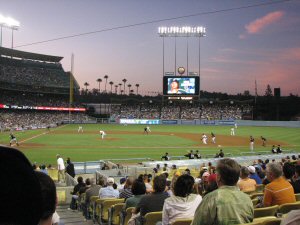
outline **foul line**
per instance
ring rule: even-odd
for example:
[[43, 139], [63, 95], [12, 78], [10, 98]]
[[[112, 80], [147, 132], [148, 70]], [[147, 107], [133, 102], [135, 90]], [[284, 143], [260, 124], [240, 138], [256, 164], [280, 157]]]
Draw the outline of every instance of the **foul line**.
[[[18, 143], [23, 143], [36, 138], [46, 134], [51, 133], [51, 131], [49, 132], [45, 132], [34, 136], [21, 141]], [[61, 126], [55, 129], [56, 130], [64, 127], [68, 125], [64, 125], [62, 126]]]

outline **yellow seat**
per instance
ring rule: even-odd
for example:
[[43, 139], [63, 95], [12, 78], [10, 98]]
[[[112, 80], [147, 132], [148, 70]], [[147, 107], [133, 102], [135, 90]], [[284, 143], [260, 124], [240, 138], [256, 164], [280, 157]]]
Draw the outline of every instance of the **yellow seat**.
[[300, 201], [300, 194], [295, 194], [296, 201]]
[[109, 211], [112, 206], [118, 203], [124, 203], [124, 199], [118, 199], [114, 198], [116, 199], [100, 199], [96, 200], [96, 214], [95, 212], [96, 217], [98, 217], [99, 224], [103, 224], [103, 222], [108, 222], [109, 220]]
[[255, 191], [242, 191], [246, 194], [251, 195], [257, 192]]
[[277, 218], [273, 219], [267, 220], [262, 223], [262, 225], [280, 225], [282, 220], [281, 218]]
[[254, 192], [256, 193], [252, 193], [250, 196], [251, 200], [252, 199], [259, 197], [263, 197], [264, 195], [264, 193], [260, 193]]
[[110, 224], [115, 225], [119, 225], [120, 223], [120, 214], [125, 204], [126, 203], [118, 203], [116, 204], [111, 207], [111, 211], [110, 220], [111, 220]]
[[162, 221], [162, 211], [158, 212], [151, 212], [146, 214], [145, 217], [145, 223], [144, 221], [143, 225], [155, 225], [157, 222]]
[[58, 170], [56, 169], [49, 169], [48, 172], [49, 177], [50, 176], [53, 181], [58, 181]]
[[59, 190], [59, 189], [56, 191], [57, 195], [57, 199], [58, 203], [65, 203], [66, 201], [66, 191], [64, 190]]
[[256, 192], [260, 193], [264, 191], [264, 184], [260, 184], [256, 185]]
[[176, 221], [171, 224], [173, 225], [190, 225], [192, 221], [192, 219], [177, 219]]
[[280, 205], [278, 211], [283, 214], [287, 214], [288, 213], [292, 210], [295, 210], [300, 209], [300, 201], [298, 202], [292, 203], [288, 203]]
[[274, 216], [276, 213], [278, 209], [278, 205], [275, 205], [273, 206], [261, 208], [255, 208], [254, 211], [254, 218], [264, 217], [269, 216]]
[[130, 207], [126, 209], [126, 215], [123, 222], [123, 225], [127, 225], [129, 220], [132, 216], [132, 211], [136, 208], [134, 207]]
[[264, 217], [256, 218], [253, 219], [253, 223], [257, 224], [261, 224], [265, 221], [271, 220], [272, 219], [276, 219], [276, 217], [274, 216], [268, 216]]
[[254, 199], [252, 199], [252, 201], [254, 208], [255, 208], [258, 202], [258, 199], [256, 198]]
[[95, 222], [96, 210], [96, 200], [100, 199], [99, 198], [99, 196], [92, 196], [90, 197], [89, 212], [91, 213], [93, 222]]

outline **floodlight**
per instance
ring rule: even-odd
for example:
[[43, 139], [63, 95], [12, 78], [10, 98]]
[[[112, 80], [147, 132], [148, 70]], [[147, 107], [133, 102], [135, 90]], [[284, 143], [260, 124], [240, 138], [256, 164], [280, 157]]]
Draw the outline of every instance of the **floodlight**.
[[206, 31], [205, 27], [200, 26], [196, 27], [187, 26], [179, 27], [171, 26], [173, 27], [160, 27], [158, 28], [158, 32], [159, 36], [164, 37], [201, 37], [205, 36], [206, 32]]
[[16, 30], [20, 27], [20, 22], [19, 22], [16, 20], [10, 17], [5, 17], [2, 15], [0, 15], [0, 26], [6, 27], [9, 28]]

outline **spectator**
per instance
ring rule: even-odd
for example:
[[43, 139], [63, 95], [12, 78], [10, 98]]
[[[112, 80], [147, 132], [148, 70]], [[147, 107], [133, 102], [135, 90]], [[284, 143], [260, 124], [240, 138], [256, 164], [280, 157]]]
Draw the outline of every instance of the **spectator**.
[[199, 225], [203, 224], [207, 225], [220, 224], [236, 224], [247, 223], [252, 222], [254, 214], [253, 203], [248, 195], [240, 191], [236, 185], [239, 178], [240, 172], [240, 168], [237, 162], [231, 159], [225, 159], [227, 158], [219, 160], [216, 168], [217, 174], [217, 179], [218, 189], [206, 195], [198, 207], [195, 213], [194, 219], [191, 225]]
[[38, 224], [42, 216], [42, 208], [43, 202], [40, 184], [31, 164], [25, 156], [18, 150], [11, 148], [0, 146], [0, 180], [6, 184], [1, 185], [1, 197], [0, 197], [2, 205], [1, 209], [0, 224], [5, 224], [32, 225]]
[[175, 184], [174, 191], [174, 195], [169, 198], [165, 200], [163, 208], [162, 223], [164, 225], [168, 225], [172, 223], [177, 219], [193, 218], [196, 209], [202, 200], [201, 196], [196, 194], [192, 194], [194, 185], [194, 178], [189, 175], [181, 175], [177, 180]]
[[266, 172], [267, 178], [270, 182], [269, 184], [265, 186], [264, 192], [264, 196], [263, 205], [265, 207], [276, 205], [281, 205], [287, 203], [292, 203], [296, 201], [293, 188], [291, 184], [286, 180], [282, 177], [282, 168], [280, 164], [276, 163], [269, 163], [267, 166]]
[[292, 179], [292, 185], [294, 189], [295, 194], [296, 194], [300, 193], [300, 165], [296, 165], [295, 168], [295, 173]]
[[249, 176], [249, 171], [247, 167], [243, 167], [241, 168], [240, 177], [241, 178], [238, 182], [238, 187], [239, 187], [241, 191], [246, 192], [251, 191], [255, 191], [256, 189], [256, 181], [254, 179], [250, 179]]
[[107, 187], [101, 188], [99, 192], [99, 198], [118, 198], [119, 196], [119, 191], [113, 188], [114, 180], [113, 178], [109, 177], [107, 180]]
[[58, 154], [56, 155], [57, 159], [57, 163], [58, 175], [58, 179], [59, 183], [64, 182], [65, 180], [65, 167], [63, 158]]
[[146, 188], [146, 192], [149, 193], [151, 193], [153, 191], [153, 187], [152, 186], [149, 182], [148, 174], [144, 174], [143, 176], [143, 180], [145, 184]]
[[143, 196], [144, 196], [146, 192], [146, 188], [144, 182], [138, 181], [140, 180], [135, 180], [132, 185], [132, 190], [133, 196], [126, 199], [125, 204], [123, 209], [125, 210], [130, 207], [136, 207], [140, 201]]
[[293, 210], [289, 212], [282, 220], [281, 225], [299, 225], [300, 223], [300, 210]]
[[249, 166], [248, 169], [250, 173], [249, 178], [252, 179], [256, 181], [256, 184], [262, 184], [262, 181], [256, 172], [256, 170], [254, 166]]
[[126, 201], [126, 199], [131, 197], [133, 196], [132, 189], [133, 179], [132, 177], [128, 177], [126, 180], [125, 184], [123, 189], [120, 190], [120, 193], [119, 198], [124, 198]]
[[42, 207], [42, 214], [39, 225], [51, 225], [53, 224], [52, 217], [55, 212], [56, 206], [56, 199], [57, 201], [56, 192], [56, 187], [52, 179], [44, 173], [36, 171], [36, 175], [40, 183], [41, 187], [42, 195], [42, 199], [43, 203], [41, 209]]
[[75, 170], [74, 165], [71, 161], [70, 158], [67, 158], [67, 160], [66, 173], [68, 173], [73, 179], [75, 176]]
[[164, 201], [168, 196], [169, 195], [165, 192], [166, 184], [166, 179], [164, 175], [159, 175], [161, 176], [156, 176], [153, 181], [153, 193], [143, 196], [137, 206], [135, 212], [138, 213], [140, 212], [140, 216], [144, 216], [148, 213], [151, 212], [162, 211], [163, 207]]
[[211, 174], [208, 178], [208, 185], [204, 194], [204, 196], [213, 191], [219, 188], [218, 187], [216, 180], [216, 174]]
[[45, 174], [48, 175], [48, 170], [47, 170], [45, 165], [43, 165], [45, 164], [41, 165], [40, 173], [41, 172]]
[[89, 210], [88, 211], [90, 204], [90, 198], [93, 196], [97, 196], [101, 187], [101, 186], [96, 184], [96, 180], [95, 178], [91, 178], [90, 180], [91, 184], [90, 188], [86, 190], [86, 194], [85, 201], [83, 204], [82, 202], [83, 212], [86, 219], [90, 219]]
[[85, 187], [86, 184], [83, 181], [83, 179], [80, 175], [77, 179], [78, 184], [75, 185], [73, 191], [71, 192], [72, 196], [72, 200], [71, 201], [69, 210], [70, 209], [74, 210], [77, 209], [76, 200], [77, 200], [79, 196], [79, 192], [81, 188]]

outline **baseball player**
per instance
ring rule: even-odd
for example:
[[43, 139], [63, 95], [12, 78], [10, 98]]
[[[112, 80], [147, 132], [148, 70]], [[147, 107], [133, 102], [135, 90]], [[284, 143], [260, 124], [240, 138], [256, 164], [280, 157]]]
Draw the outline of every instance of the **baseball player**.
[[150, 131], [151, 133], [151, 131], [149, 126], [146, 126], [144, 129], [144, 135], [146, 132], [147, 136]]
[[211, 135], [212, 143], [215, 144], [216, 144], [216, 137], [214, 133], [212, 132], [211, 131]]
[[231, 130], [230, 136], [231, 134], [231, 136], [235, 136], [235, 128], [232, 127]]
[[207, 137], [203, 132], [202, 137], [202, 142], [203, 144], [207, 144]]
[[19, 145], [19, 144], [16, 137], [12, 134], [14, 133], [10, 133], [10, 147], [14, 142], [18, 147]]
[[238, 127], [237, 123], [234, 124], [236, 130]]
[[104, 131], [100, 130], [100, 134], [102, 139], [104, 139], [104, 138], [106, 134]]
[[254, 140], [253, 136], [250, 136], [250, 150], [253, 151], [254, 149]]
[[83, 133], [83, 128], [84, 127], [80, 126], [78, 128], [78, 133], [81, 133], [79, 132]]

